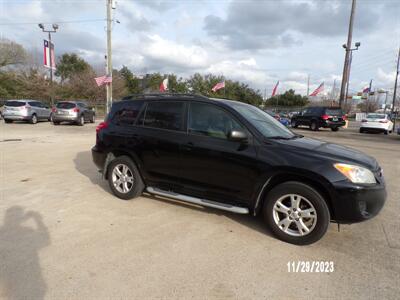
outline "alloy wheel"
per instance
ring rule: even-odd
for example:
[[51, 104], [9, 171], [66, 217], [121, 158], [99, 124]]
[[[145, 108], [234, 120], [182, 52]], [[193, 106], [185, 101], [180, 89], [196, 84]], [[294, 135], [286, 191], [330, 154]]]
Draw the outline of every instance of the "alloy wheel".
[[118, 192], [126, 194], [127, 193], [133, 188], [134, 182], [134, 177], [132, 172], [128, 166], [124, 164], [119, 164], [114, 167], [114, 168], [112, 172], [112, 182], [115, 188]]
[[301, 195], [293, 194], [288, 194], [279, 198], [275, 203], [273, 207], [273, 219], [278, 228], [287, 234], [293, 236], [303, 236], [307, 235], [313, 231], [317, 222], [317, 216], [316, 209], [310, 201]]

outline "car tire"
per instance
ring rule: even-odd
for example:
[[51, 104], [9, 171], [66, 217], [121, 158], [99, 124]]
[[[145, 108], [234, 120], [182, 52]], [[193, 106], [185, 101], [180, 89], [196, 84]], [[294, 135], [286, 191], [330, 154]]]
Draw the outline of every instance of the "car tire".
[[55, 120], [52, 121], [53, 125], [58, 125], [61, 123], [58, 121], [53, 121]]
[[32, 114], [32, 115], [29, 121], [31, 124], [37, 124], [38, 120], [36, 114]]
[[297, 128], [298, 126], [297, 122], [295, 121], [297, 120], [291, 120], [291, 127], [293, 128]]
[[79, 126], [84, 126], [85, 122], [84, 117], [84, 115], [81, 115], [79, 118], [79, 119], [77, 123]]
[[[323, 237], [327, 230], [330, 222], [330, 214], [327, 204], [322, 196], [312, 187], [300, 182], [293, 181], [280, 184], [271, 190], [266, 196], [263, 207], [263, 212], [264, 220], [275, 236], [279, 239], [288, 243], [299, 245], [306, 245], [314, 243]], [[305, 212], [310, 218], [304, 217]]]
[[339, 131], [339, 127], [333, 127], [330, 129], [334, 132], [335, 132]]
[[127, 156], [120, 156], [112, 160], [107, 169], [107, 174], [110, 188], [114, 194], [119, 198], [125, 200], [132, 199], [141, 195], [143, 191], [145, 186], [143, 182], [139, 172], [134, 162]]
[[384, 133], [386, 135], [388, 135], [388, 130], [384, 130], [383, 134]]
[[95, 123], [95, 116], [94, 113], [90, 120], [90, 123]]
[[316, 121], [312, 121], [310, 125], [310, 129], [313, 131], [318, 131], [319, 127], [318, 129], [318, 125]]
[[364, 133], [364, 131], [361, 127], [359, 130], [359, 133]]
[[13, 123], [13, 120], [8, 119], [4, 119], [5, 123]]

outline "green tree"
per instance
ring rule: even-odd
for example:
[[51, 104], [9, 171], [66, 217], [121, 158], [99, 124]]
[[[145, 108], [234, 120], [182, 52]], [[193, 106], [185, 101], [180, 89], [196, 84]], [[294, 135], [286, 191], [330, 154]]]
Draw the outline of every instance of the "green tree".
[[0, 42], [0, 68], [13, 65], [22, 64], [26, 62], [27, 55], [25, 49], [20, 44], [10, 41], [6, 39], [1, 39]]
[[292, 88], [283, 94], [272, 97], [266, 100], [265, 106], [272, 106], [276, 105], [283, 106], [294, 106], [301, 107], [307, 105], [309, 102], [307, 98], [308, 97], [302, 96], [299, 94], [295, 94], [295, 92]]
[[66, 80], [71, 78], [73, 75], [81, 73], [91, 69], [91, 66], [84, 60], [74, 53], [66, 53], [61, 56], [57, 65], [57, 69], [55, 73], [55, 75], [61, 77], [61, 83], [62, 83]]
[[125, 81], [126, 86], [129, 94], [137, 94], [142, 92], [142, 89], [140, 85], [140, 79], [133, 75], [132, 71], [130, 71], [128, 67], [124, 66], [119, 70], [119, 72], [120, 74]]

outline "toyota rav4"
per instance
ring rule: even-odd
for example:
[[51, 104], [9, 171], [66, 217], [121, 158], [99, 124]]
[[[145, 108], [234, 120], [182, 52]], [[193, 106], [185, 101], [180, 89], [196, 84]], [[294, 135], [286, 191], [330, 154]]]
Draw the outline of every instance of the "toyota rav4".
[[290, 243], [302, 245], [316, 242], [324, 235], [330, 222], [351, 223], [367, 220], [377, 215], [383, 206], [386, 196], [385, 184], [381, 169], [376, 160], [354, 149], [305, 137], [294, 133], [265, 112], [254, 106], [230, 100], [214, 99], [193, 95], [158, 94], [126, 97], [121, 101], [115, 102], [106, 120], [97, 126], [96, 144], [92, 149], [93, 160], [108, 181], [112, 192], [121, 199], [129, 199], [140, 196], [143, 192], [236, 213], [256, 215], [262, 213], [266, 223], [277, 238]]

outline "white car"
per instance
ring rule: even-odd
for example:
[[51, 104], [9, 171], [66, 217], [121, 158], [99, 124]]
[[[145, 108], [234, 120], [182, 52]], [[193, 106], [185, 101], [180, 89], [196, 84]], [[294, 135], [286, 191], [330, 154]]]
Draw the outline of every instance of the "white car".
[[391, 133], [393, 130], [393, 123], [390, 118], [389, 115], [385, 114], [377, 113], [369, 113], [364, 120], [363, 118], [359, 131], [360, 133], [367, 132], [382, 132], [385, 134]]

